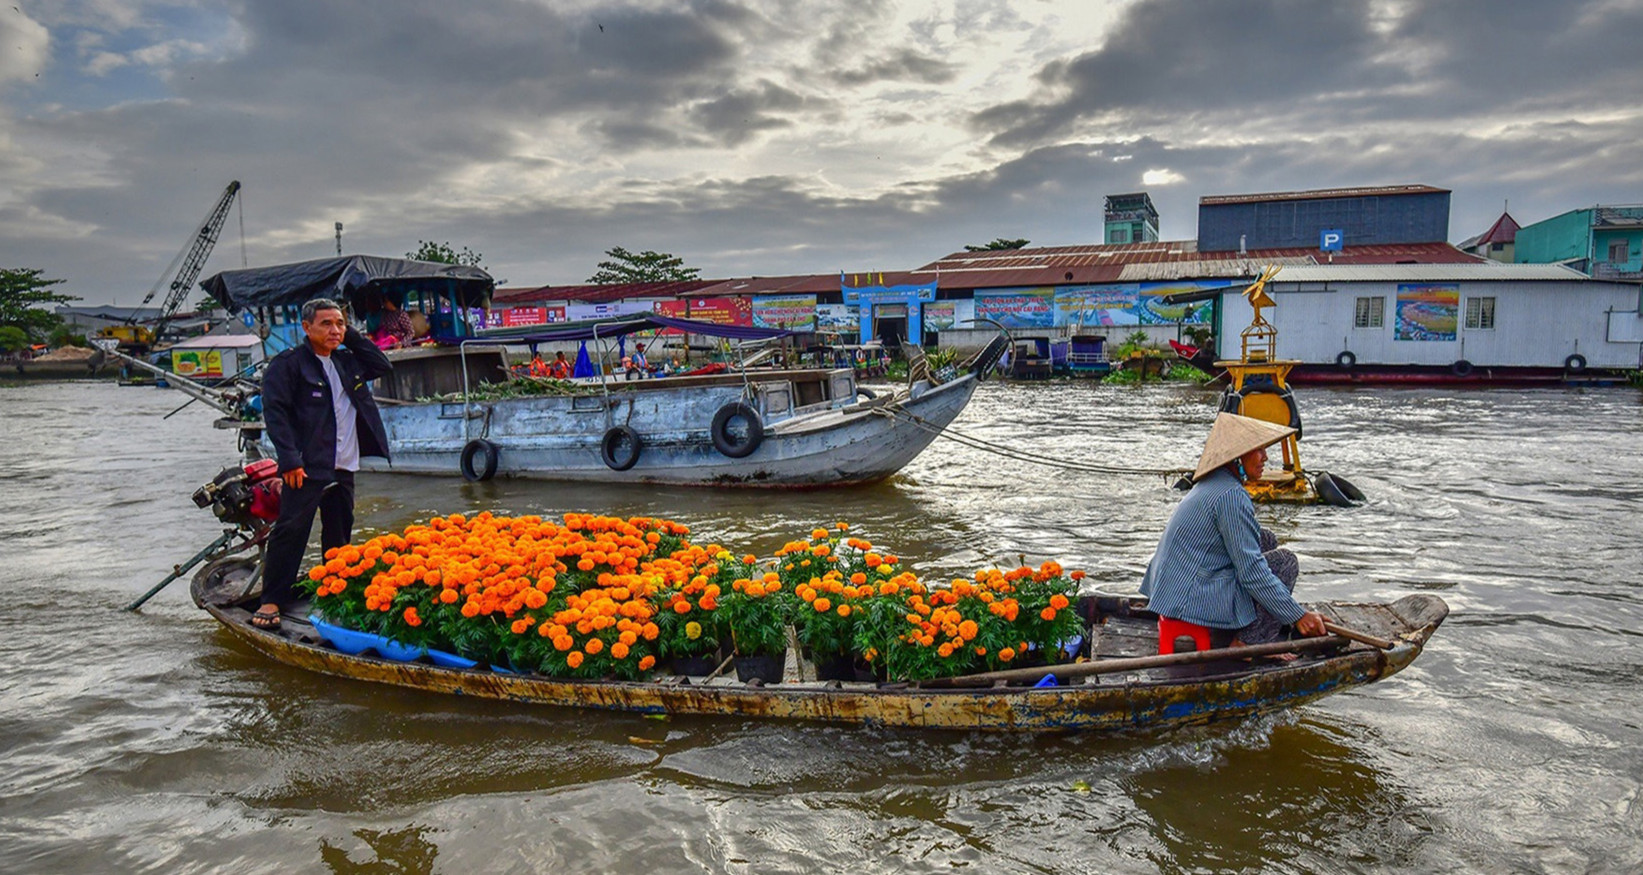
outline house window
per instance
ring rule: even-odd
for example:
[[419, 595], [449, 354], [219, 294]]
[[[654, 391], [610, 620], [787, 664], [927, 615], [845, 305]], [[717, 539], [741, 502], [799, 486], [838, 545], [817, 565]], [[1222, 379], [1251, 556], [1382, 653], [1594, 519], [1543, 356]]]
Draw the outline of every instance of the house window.
[[1383, 324], [1383, 316], [1385, 305], [1385, 296], [1356, 297], [1354, 328], [1381, 328]]
[[1495, 297], [1468, 297], [1466, 304], [1465, 329], [1492, 330], [1495, 326]]
[[1629, 259], [1628, 251], [1629, 249], [1629, 241], [1625, 240], [1616, 240], [1610, 242], [1608, 260], [1610, 263], [1617, 264], [1626, 263]]

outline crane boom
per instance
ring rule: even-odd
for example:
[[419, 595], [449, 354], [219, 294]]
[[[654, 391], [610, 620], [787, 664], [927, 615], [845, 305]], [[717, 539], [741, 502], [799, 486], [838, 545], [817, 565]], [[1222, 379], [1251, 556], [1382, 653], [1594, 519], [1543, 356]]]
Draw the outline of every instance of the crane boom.
[[140, 304], [139, 309], [151, 301], [175, 267], [176, 273], [170, 283], [168, 293], [162, 305], [160, 315], [152, 327], [152, 335], [157, 338], [162, 334], [168, 322], [182, 306], [216, 243], [233, 201], [242, 184], [236, 180], [230, 182], [216, 203], [181, 250]]

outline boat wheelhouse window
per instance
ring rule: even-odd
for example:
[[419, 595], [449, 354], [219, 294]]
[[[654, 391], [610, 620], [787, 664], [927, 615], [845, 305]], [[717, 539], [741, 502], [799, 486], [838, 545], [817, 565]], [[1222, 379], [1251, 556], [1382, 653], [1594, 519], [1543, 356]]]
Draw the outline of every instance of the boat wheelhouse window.
[[1495, 326], [1495, 297], [1468, 297], [1466, 306], [1465, 329], [1492, 330]]
[[1383, 328], [1383, 317], [1385, 306], [1385, 296], [1356, 297], [1354, 328]]

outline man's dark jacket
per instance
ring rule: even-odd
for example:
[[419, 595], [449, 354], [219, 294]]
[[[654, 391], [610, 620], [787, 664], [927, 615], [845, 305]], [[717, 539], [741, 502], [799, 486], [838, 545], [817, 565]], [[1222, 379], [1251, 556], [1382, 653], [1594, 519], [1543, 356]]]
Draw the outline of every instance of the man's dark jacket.
[[[268, 434], [275, 447], [281, 473], [301, 467], [309, 478], [334, 479], [336, 452], [336, 423], [330, 384], [319, 359], [304, 336], [299, 345], [278, 354], [271, 360], [262, 380], [263, 411]], [[390, 457], [384, 426], [367, 382], [392, 372], [392, 364], [377, 346], [350, 326], [346, 332], [343, 344], [329, 356], [355, 408], [360, 456]]]

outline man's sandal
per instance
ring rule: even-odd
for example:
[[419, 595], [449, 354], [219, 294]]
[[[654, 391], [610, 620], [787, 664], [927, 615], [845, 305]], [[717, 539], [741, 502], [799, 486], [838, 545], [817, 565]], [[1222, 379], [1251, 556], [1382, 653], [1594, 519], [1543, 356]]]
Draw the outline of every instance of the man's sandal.
[[250, 621], [253, 626], [260, 629], [271, 631], [280, 630], [281, 622], [281, 614], [278, 608], [266, 610], [271, 607], [265, 605], [252, 614]]

